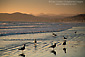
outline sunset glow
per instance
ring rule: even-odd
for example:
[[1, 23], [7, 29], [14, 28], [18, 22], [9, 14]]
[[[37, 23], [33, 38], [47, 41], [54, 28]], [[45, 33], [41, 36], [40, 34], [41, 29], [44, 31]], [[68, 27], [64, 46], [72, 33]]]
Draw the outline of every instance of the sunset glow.
[[84, 14], [85, 12], [85, 5], [84, 0], [82, 0], [83, 2], [83, 3], [75, 5], [65, 5], [67, 6], [63, 5], [56, 5], [53, 3], [49, 3], [49, 0], [0, 0], [0, 13], [12, 13], [17, 12], [26, 13], [30, 14], [29, 13], [37, 15], [36, 14], [44, 13], [45, 14]]

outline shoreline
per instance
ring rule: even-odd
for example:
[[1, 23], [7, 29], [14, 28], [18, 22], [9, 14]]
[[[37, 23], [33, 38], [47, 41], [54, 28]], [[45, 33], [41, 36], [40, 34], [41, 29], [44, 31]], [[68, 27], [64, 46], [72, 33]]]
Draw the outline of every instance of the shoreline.
[[73, 27], [84, 26], [85, 24], [85, 23], [63, 23], [57, 22], [59, 23], [54, 23], [40, 22], [19, 22], [21, 23], [15, 22], [0, 22], [0, 27], [1, 25], [0, 30], [0, 36], [4, 36], [15, 35], [26, 34], [30, 34], [43, 33], [53, 32], [57, 32], [64, 31]]
[[14, 35], [27, 34], [33, 34], [40, 33], [44, 33], [57, 32], [64, 31], [68, 29], [72, 28], [71, 26], [70, 28], [60, 29], [52, 31], [37, 31], [29, 32], [17, 33], [11, 33], [3, 34], [5, 33], [1, 34], [0, 35], [1, 36], [5, 36]]

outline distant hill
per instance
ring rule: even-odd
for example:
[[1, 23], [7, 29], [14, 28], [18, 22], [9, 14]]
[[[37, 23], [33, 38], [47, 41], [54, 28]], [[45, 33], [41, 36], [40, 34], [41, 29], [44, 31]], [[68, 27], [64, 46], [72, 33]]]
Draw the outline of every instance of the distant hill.
[[70, 22], [68, 21], [73, 22], [85, 22], [85, 14], [78, 14], [78, 15], [70, 17], [67, 17], [63, 19], [63, 21]]
[[10, 14], [6, 13], [0, 13], [0, 21], [17, 21], [30, 22], [85, 22], [85, 14], [79, 14], [74, 16], [70, 15], [72, 16], [68, 15], [70, 16], [62, 15], [48, 15], [42, 14], [44, 15], [35, 16], [31, 14], [26, 14], [17, 12], [15, 13]]

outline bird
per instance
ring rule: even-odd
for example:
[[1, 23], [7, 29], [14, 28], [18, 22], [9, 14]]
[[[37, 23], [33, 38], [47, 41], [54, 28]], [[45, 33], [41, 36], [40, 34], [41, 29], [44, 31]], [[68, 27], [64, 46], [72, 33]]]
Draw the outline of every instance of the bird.
[[36, 39], [34, 39], [34, 43], [37, 43]]
[[37, 42], [36, 38], [35, 40], [34, 38], [34, 46], [36, 46]]
[[75, 31], [75, 35], [77, 32], [78, 31]]
[[67, 40], [67, 38], [63, 36], [65, 40], [66, 38]]
[[56, 42], [55, 44], [49, 47], [49, 48], [53, 48], [53, 51], [56, 46]]
[[54, 33], [51, 35], [56, 36], [58, 35]]
[[23, 50], [25, 49], [25, 43], [24, 46], [17, 50], [22, 50], [22, 52], [23, 54]]
[[66, 40], [64, 40], [63, 45], [66, 45]]

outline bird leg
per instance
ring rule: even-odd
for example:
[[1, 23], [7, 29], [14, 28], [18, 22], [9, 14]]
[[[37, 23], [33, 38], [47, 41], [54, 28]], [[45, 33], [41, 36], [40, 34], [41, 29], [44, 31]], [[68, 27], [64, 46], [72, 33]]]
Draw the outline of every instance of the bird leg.
[[65, 44], [64, 47], [65, 49]]
[[22, 49], [22, 53], [23, 55], [23, 51]]
[[54, 48], [53, 49], [54, 51]]

